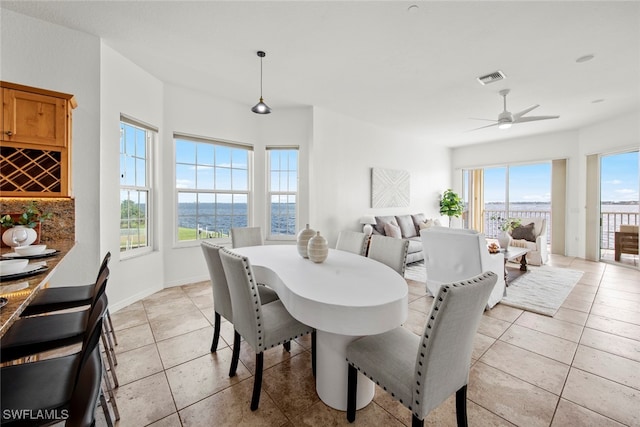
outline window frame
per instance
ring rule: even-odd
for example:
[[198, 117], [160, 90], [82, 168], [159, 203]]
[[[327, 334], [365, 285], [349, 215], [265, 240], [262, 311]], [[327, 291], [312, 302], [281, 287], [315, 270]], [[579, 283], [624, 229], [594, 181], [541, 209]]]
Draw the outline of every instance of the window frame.
[[[145, 186], [140, 186], [135, 183], [132, 185], [123, 185], [121, 181], [119, 184], [119, 205], [122, 206], [122, 201], [121, 197], [123, 191], [142, 193], [146, 193], [146, 207], [145, 211], [146, 231], [146, 245], [118, 251], [121, 259], [125, 259], [147, 254], [153, 252], [155, 247], [154, 216], [155, 211], [154, 204], [155, 203], [153, 181], [155, 175], [154, 166], [154, 153], [156, 142], [158, 139], [158, 128], [144, 122], [121, 113], [119, 123], [121, 143], [121, 148], [119, 148], [120, 179], [122, 179], [122, 173], [123, 167], [122, 163], [123, 155], [127, 157], [127, 153], [122, 151], [123, 125], [133, 127], [145, 131], [145, 155], [144, 159], [145, 175]], [[120, 209], [119, 230], [121, 230], [122, 218]], [[140, 159], [139, 155], [134, 158]], [[128, 221], [132, 220], [129, 216]]]
[[[180, 193], [191, 193], [196, 195], [207, 194], [216, 195], [220, 194], [227, 195], [241, 195], [246, 197], [246, 208], [247, 226], [252, 225], [252, 210], [254, 193], [253, 186], [253, 155], [254, 149], [253, 145], [214, 138], [200, 136], [177, 132], [173, 132], [173, 168], [174, 178], [173, 182], [174, 188], [174, 219], [175, 217], [173, 237], [174, 247], [189, 247], [199, 245], [202, 240], [210, 240], [214, 241], [218, 244], [226, 245], [231, 243], [230, 232], [228, 236], [214, 237], [206, 237], [200, 238], [196, 230], [196, 239], [180, 240], [179, 231], [179, 225], [180, 217], [179, 213]], [[247, 190], [219, 189], [198, 189], [196, 183], [196, 188], [188, 188], [178, 187], [177, 182], [177, 167], [179, 163], [185, 165], [190, 163], [178, 162], [177, 145], [178, 140], [186, 141], [197, 144], [210, 144], [215, 152], [215, 146], [220, 146], [247, 151]], [[206, 165], [215, 169], [215, 160], [210, 164]], [[204, 165], [203, 163], [194, 163], [193, 166]], [[233, 170], [232, 165], [229, 169]]]
[[[267, 186], [266, 198], [267, 224], [267, 239], [277, 241], [295, 241], [297, 236], [299, 217], [300, 196], [299, 192], [300, 184], [300, 147], [295, 144], [290, 146], [268, 146], [265, 148], [266, 152], [266, 164]], [[272, 168], [272, 158], [271, 154], [275, 151], [296, 151], [296, 191], [272, 191], [271, 186], [272, 182], [271, 178]], [[272, 196], [295, 196], [296, 201], [295, 212], [295, 221], [293, 234], [272, 234]], [[291, 168], [286, 171], [292, 172]]]

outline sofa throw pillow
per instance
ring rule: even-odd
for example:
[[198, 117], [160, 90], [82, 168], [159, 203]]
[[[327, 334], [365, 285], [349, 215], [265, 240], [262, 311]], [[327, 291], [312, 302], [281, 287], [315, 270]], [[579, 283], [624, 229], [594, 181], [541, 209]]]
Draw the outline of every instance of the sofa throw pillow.
[[386, 236], [396, 238], [402, 238], [400, 227], [396, 225], [389, 223], [384, 224], [384, 228]]
[[396, 216], [397, 223], [400, 228], [402, 235], [402, 237], [407, 238], [415, 237], [419, 235], [418, 234], [411, 215], [404, 215], [400, 216]]
[[420, 224], [424, 223], [426, 220], [424, 213], [417, 213], [419, 214], [415, 214], [411, 215], [416, 231], [417, 235], [419, 235], [420, 229]]
[[511, 233], [512, 238], [516, 240], [523, 239], [532, 242], [536, 242], [536, 237], [534, 231], [534, 222], [524, 226], [519, 226], [513, 229]]
[[426, 221], [418, 225], [420, 230], [429, 228], [434, 227], [440, 227], [441, 225], [439, 219], [427, 219]]
[[374, 226], [375, 230], [379, 232], [380, 234], [385, 235], [384, 225], [387, 223], [390, 223], [397, 226], [398, 225], [395, 216], [376, 216], [375, 219], [376, 219], [376, 223]]

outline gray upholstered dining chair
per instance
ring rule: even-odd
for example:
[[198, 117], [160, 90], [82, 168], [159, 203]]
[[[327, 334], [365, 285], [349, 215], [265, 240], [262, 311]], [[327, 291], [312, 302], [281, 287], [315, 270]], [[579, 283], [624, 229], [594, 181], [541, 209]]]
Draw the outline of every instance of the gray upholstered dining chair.
[[368, 253], [367, 256], [385, 264], [392, 268], [404, 277], [409, 243], [408, 239], [402, 239], [379, 235], [372, 235], [370, 240]]
[[489, 296], [497, 280], [497, 274], [486, 272], [470, 279], [441, 286], [435, 298], [422, 336], [416, 335], [402, 326], [385, 333], [360, 338], [347, 346], [348, 376], [347, 407], [347, 418], [351, 423], [355, 420], [358, 371], [370, 378], [401, 403], [412, 411], [412, 427], [424, 426], [424, 418], [451, 395], [456, 392], [456, 411], [458, 427], [467, 426], [466, 395], [474, 337]]
[[237, 248], [251, 246], [258, 246], [263, 245], [263, 241], [262, 232], [260, 227], [239, 227], [235, 228], [231, 228], [232, 247]]
[[[227, 281], [220, 258], [220, 251], [222, 247], [206, 241], [202, 241], [201, 245], [209, 273], [212, 286], [214, 305], [214, 333], [211, 348], [211, 352], [216, 352], [220, 335], [221, 321], [222, 316], [231, 323], [233, 323], [233, 316], [232, 305]], [[266, 286], [260, 285], [258, 289], [261, 301], [265, 304], [279, 299], [277, 293], [272, 289]], [[284, 346], [289, 351], [289, 342]]]
[[315, 367], [315, 332], [313, 328], [304, 324], [293, 318], [284, 306], [280, 299], [267, 304], [262, 304], [260, 293], [255, 291], [260, 287], [255, 281], [252, 267], [248, 258], [235, 253], [227, 249], [223, 249], [219, 253], [228, 283], [234, 314], [234, 325], [235, 331], [231, 369], [229, 373], [231, 377], [235, 376], [239, 358], [241, 337], [256, 351], [256, 364], [251, 408], [252, 412], [258, 408], [261, 390], [264, 351], [270, 348], [289, 341], [312, 332], [312, 363]]
[[360, 232], [348, 231], [344, 230], [339, 233], [336, 245], [336, 249], [350, 252], [355, 253], [359, 255], [364, 255], [366, 254], [368, 239], [369, 236], [367, 234]]

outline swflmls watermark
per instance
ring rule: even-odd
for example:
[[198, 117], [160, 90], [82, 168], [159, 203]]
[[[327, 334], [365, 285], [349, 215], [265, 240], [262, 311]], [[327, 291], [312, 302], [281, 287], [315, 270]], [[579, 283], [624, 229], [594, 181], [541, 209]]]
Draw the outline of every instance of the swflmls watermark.
[[65, 420], [69, 418], [69, 411], [65, 409], [60, 410], [58, 409], [40, 410], [26, 409], [6, 409], [2, 411], [2, 420], [53, 420]]

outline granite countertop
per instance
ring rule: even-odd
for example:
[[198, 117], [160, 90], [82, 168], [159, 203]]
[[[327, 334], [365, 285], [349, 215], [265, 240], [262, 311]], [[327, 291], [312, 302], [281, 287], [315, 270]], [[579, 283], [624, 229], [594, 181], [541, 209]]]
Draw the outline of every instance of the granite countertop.
[[[1, 337], [35, 296], [38, 290], [47, 285], [49, 280], [55, 272], [56, 268], [73, 248], [76, 243], [72, 240], [58, 240], [60, 241], [47, 242], [47, 248], [59, 250], [59, 251], [50, 257], [31, 259], [28, 263], [45, 263], [47, 269], [41, 273], [26, 277], [12, 280], [0, 281], [0, 296], [8, 300], [7, 304], [0, 309], [0, 337]], [[0, 255], [4, 255], [12, 252], [12, 248], [1, 248]]]

